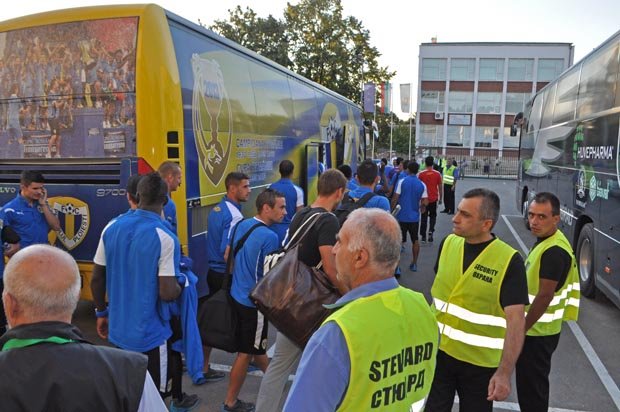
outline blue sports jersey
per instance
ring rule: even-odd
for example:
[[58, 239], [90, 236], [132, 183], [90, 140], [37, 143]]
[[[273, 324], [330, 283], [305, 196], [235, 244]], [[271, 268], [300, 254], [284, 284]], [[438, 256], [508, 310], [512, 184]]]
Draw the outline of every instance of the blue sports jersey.
[[167, 195], [168, 201], [163, 209], [164, 217], [169, 224], [172, 230], [175, 235], [177, 234], [177, 221], [176, 206], [169, 194]]
[[[386, 197], [378, 195], [374, 195], [364, 206], [366, 208], [378, 208], [390, 212], [390, 206], [389, 201]], [[362, 198], [365, 194], [371, 191], [368, 187], [360, 186], [354, 190], [349, 192], [349, 196], [353, 198], [358, 199]]]
[[[233, 280], [231, 290], [231, 295], [236, 301], [245, 306], [252, 307], [256, 307], [249, 298], [249, 294], [254, 287], [263, 276], [263, 270], [264, 256], [277, 250], [279, 246], [278, 237], [268, 226], [262, 226], [257, 228], [251, 233], [238, 253], [235, 257], [233, 273]], [[234, 234], [233, 245], [232, 250], [236, 245], [237, 241], [241, 239], [244, 235], [251, 227], [260, 222], [256, 217], [240, 222]]]
[[278, 235], [280, 244], [284, 240], [286, 233], [298, 206], [303, 206], [304, 202], [303, 198], [304, 196], [303, 191], [300, 187], [296, 185], [288, 178], [282, 178], [274, 183], [269, 187], [284, 194], [286, 203], [286, 209], [287, 213], [281, 223], [275, 223], [269, 227]]
[[401, 209], [397, 216], [397, 220], [400, 222], [419, 222], [420, 212], [420, 200], [426, 196], [427, 198], [426, 187], [422, 181], [415, 175], [410, 175], [403, 179], [395, 193], [399, 193], [398, 203], [401, 207]]
[[109, 341], [120, 348], [140, 352], [146, 352], [163, 344], [172, 334], [169, 322], [163, 319], [158, 312], [159, 290], [159, 277], [175, 276], [179, 274], [180, 260], [180, 246], [177, 238], [169, 229], [159, 214], [139, 209], [131, 213], [124, 214], [115, 219], [104, 229], [94, 260], [96, 264], [106, 266], [106, 285], [109, 303]]
[[208, 216], [207, 241], [207, 254], [209, 269], [223, 274], [226, 270], [226, 263], [224, 259], [224, 254], [232, 229], [237, 223], [243, 219], [241, 212], [241, 205], [234, 202], [225, 195], [220, 202], [212, 208]]
[[352, 191], [358, 188], [359, 186], [359, 184], [355, 178], [353, 178], [349, 180], [347, 184], [347, 189], [350, 191]]
[[5, 204], [0, 213], [0, 219], [2, 219], [4, 226], [11, 226], [20, 237], [20, 247], [23, 248], [33, 244], [43, 244], [48, 243], [48, 235], [50, 228], [42, 211], [42, 207], [47, 207], [39, 205], [38, 201], [34, 201], [31, 207], [27, 200], [19, 193], [14, 199]]

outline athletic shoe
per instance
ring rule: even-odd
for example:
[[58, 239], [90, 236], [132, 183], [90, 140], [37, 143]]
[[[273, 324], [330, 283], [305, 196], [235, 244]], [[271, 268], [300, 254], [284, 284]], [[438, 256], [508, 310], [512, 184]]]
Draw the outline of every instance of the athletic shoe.
[[405, 245], [403, 244], [402, 243], [400, 252], [403, 253], [405, 250]]
[[425, 243], [427, 242], [427, 238], [423, 236], [420, 238], [421, 243]]
[[417, 272], [417, 267], [416, 263], [411, 263], [409, 267], [409, 269], [413, 272]]
[[448, 211], [449, 210], [445, 209], [440, 212], [441, 213], [446, 213], [447, 215]]
[[259, 371], [261, 370], [254, 362], [250, 362], [248, 366], [247, 371], [248, 373], [253, 372]]
[[208, 371], [204, 372], [202, 377], [197, 380], [194, 384], [197, 385], [201, 385], [207, 383], [220, 381], [224, 379], [225, 375], [223, 372], [220, 372], [213, 369], [209, 366]]
[[433, 242], [433, 233], [431, 232], [429, 232], [428, 237], [428, 242], [431, 243]]
[[236, 403], [232, 406], [230, 407], [223, 403], [221, 409], [222, 412], [252, 412], [255, 410], [255, 406], [253, 403], [245, 402], [239, 399], [237, 399]]
[[183, 398], [180, 402], [178, 399], [173, 399], [170, 405], [170, 412], [188, 412], [195, 409], [200, 402], [200, 398], [194, 394], [190, 395], [184, 394]]

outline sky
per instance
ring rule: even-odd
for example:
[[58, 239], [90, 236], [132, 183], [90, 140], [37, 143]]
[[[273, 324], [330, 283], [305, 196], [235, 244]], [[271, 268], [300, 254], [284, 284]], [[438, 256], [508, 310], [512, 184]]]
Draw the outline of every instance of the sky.
[[[417, 93], [419, 44], [431, 42], [431, 37], [437, 37], [438, 42], [545, 42], [572, 43], [575, 48], [575, 63], [619, 30], [620, 0], [467, 0], [420, 1], [404, 0], [341, 0], [345, 16], [351, 15], [359, 19], [370, 33], [370, 43], [382, 54], [378, 63], [398, 73], [392, 80], [394, 87], [393, 109], [395, 114], [404, 119], [409, 115], [400, 111], [399, 84], [412, 84], [413, 110]], [[243, 8], [249, 6], [261, 17], [266, 17], [270, 14], [277, 18], [282, 18], [287, 0], [158, 0], [157, 4], [193, 22], [201, 22], [209, 26], [217, 19], [227, 19], [229, 10], [239, 5]], [[131, 0], [21, 0], [18, 7], [0, 7], [0, 21], [48, 10], [92, 5], [113, 4], [126, 4]], [[299, 0], [289, 0], [293, 5]]]

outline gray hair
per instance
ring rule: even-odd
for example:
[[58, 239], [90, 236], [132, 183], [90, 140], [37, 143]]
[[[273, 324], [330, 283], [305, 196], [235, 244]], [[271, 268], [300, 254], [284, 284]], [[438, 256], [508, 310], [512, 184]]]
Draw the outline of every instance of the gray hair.
[[353, 211], [348, 217], [345, 223], [350, 229], [349, 243], [347, 247], [349, 251], [353, 252], [365, 248], [368, 250], [371, 262], [386, 269], [393, 270], [400, 258], [401, 238], [401, 232], [397, 221], [391, 214], [383, 210], [376, 208], [360, 208]]
[[[21, 250], [12, 257], [7, 264], [4, 273], [4, 294], [9, 294], [15, 298], [23, 309], [30, 317], [42, 319], [68, 314], [72, 314], [76, 307], [79, 299], [81, 282], [78, 266], [72, 256], [58, 248], [47, 245], [32, 245]], [[49, 277], [56, 276], [60, 273], [67, 279], [62, 282], [60, 287], [53, 287], [53, 282], [46, 280], [46, 274], [52, 273]], [[37, 273], [33, 273], [36, 269]]]

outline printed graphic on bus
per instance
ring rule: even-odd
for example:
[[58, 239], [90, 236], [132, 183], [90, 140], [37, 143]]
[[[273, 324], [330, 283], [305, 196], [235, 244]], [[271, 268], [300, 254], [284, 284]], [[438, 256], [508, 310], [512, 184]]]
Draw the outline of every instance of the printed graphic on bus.
[[40, 26], [0, 33], [0, 157], [6, 159], [67, 158], [95, 158], [135, 156], [135, 76], [138, 17], [92, 20]]

